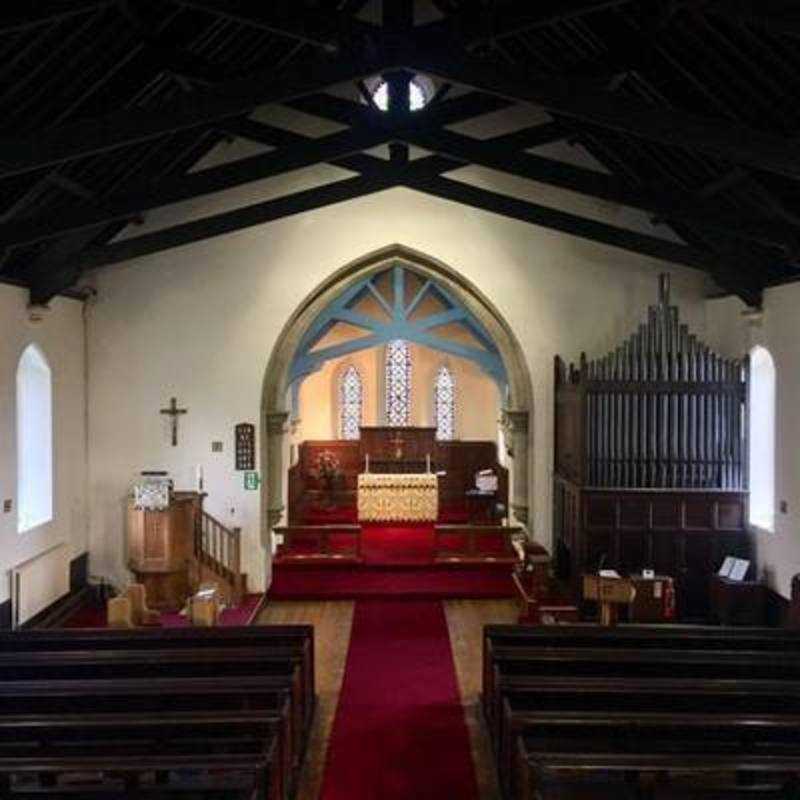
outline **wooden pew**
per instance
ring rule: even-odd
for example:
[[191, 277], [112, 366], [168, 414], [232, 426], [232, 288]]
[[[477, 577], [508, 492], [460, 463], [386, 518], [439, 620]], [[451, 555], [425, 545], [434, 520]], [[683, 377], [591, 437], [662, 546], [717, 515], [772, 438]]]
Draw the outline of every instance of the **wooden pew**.
[[0, 653], [0, 691], [12, 690], [18, 681], [85, 681], [104, 678], [111, 682], [127, 679], [145, 681], [161, 678], [207, 678], [238, 685], [247, 677], [278, 676], [291, 689], [295, 763], [299, 767], [314, 713], [313, 688], [304, 681], [303, 653], [294, 648], [273, 648], [267, 652], [249, 648], [199, 648], [164, 650], [117, 650], [16, 653]]
[[[656, 724], [650, 726], [633, 723], [621, 726], [617, 719], [614, 728], [618, 735], [616, 741], [597, 740], [597, 729], [583, 725], [583, 735], [574, 735], [555, 724], [548, 726], [546, 739], [537, 734], [517, 737], [511, 800], [547, 800], [569, 796], [589, 800], [596, 797], [586, 779], [592, 776], [602, 777], [601, 786], [607, 789], [609, 774], [620, 776], [613, 784], [613, 794], [599, 795], [642, 800], [666, 796], [686, 798], [691, 796], [684, 787], [677, 795], [657, 783], [671, 771], [678, 771], [692, 778], [717, 776], [721, 773], [743, 777], [749, 775], [773, 775], [773, 785], [762, 788], [736, 787], [719, 788], [712, 785], [707, 788], [721, 798], [761, 795], [754, 792], [768, 792], [786, 799], [796, 797], [796, 774], [800, 768], [800, 754], [795, 746], [790, 752], [772, 751], [765, 749], [753, 750], [750, 742], [737, 745], [735, 738], [718, 740], [708, 737], [716, 729], [697, 725], [692, 733], [699, 738], [686, 738], [679, 729], [675, 735], [663, 737]], [[729, 722], [728, 734], [737, 737], [737, 725], [747, 725], [743, 719]], [[569, 788], [577, 789], [579, 793], [569, 794]], [[571, 726], [573, 734], [581, 726]], [[698, 790], [698, 796], [704, 796], [705, 790]]]
[[689, 679], [712, 678], [776, 680], [795, 681], [800, 678], [800, 654], [777, 652], [770, 652], [768, 658], [756, 651], [694, 650], [669, 650], [591, 647], [576, 648], [556, 647], [498, 647], [491, 650], [489, 663], [484, 671], [484, 711], [491, 728], [497, 707], [495, 684], [505, 675], [528, 676], [534, 684], [537, 679], [550, 676], [642, 678], [684, 678]]
[[528, 643], [532, 646], [597, 646], [601, 643], [605, 646], [636, 646], [642, 648], [659, 648], [668, 647], [671, 641], [695, 649], [726, 649], [800, 651], [800, 636], [791, 629], [730, 627], [689, 625], [652, 625], [622, 624], [609, 629], [593, 624], [580, 624], [548, 626], [505, 624], [484, 625], [484, 644], [491, 642], [506, 646]]
[[315, 703], [315, 675], [314, 630], [312, 625], [276, 625], [196, 629], [192, 628], [164, 628], [121, 630], [93, 629], [61, 630], [37, 630], [0, 634], [0, 652], [73, 651], [121, 650], [131, 648], [140, 651], [146, 649], [191, 649], [200, 646], [207, 648], [210, 642], [216, 648], [268, 648], [296, 648], [303, 660], [304, 693], [311, 713], [307, 715], [309, 724]]
[[[786, 632], [698, 628], [626, 626], [610, 631], [586, 626], [529, 627], [521, 626], [487, 626], [484, 633], [484, 707], [503, 785], [513, 798], [535, 796], [516, 792], [515, 781], [524, 789], [534, 767], [541, 772], [541, 755], [561, 750], [563, 742], [582, 741], [567, 761], [573, 769], [582, 769], [581, 757], [599, 748], [603, 756], [638, 755], [634, 750], [654, 735], [653, 749], [674, 747], [694, 729], [698, 754], [709, 741], [747, 753], [755, 749], [759, 755], [800, 757], [800, 647], [796, 636], [787, 636]], [[540, 797], [617, 797], [608, 786], [599, 788], [600, 794], [571, 794], [565, 783], [559, 795], [551, 785]], [[540, 738], [534, 757], [523, 763], [517, 756], [517, 741], [532, 743], [533, 736]], [[773, 794], [776, 786], [760, 787]]]
[[163, 719], [176, 713], [200, 713], [217, 716], [240, 712], [266, 714], [279, 729], [281, 792], [289, 798], [296, 781], [314, 710], [313, 628], [309, 626], [274, 626], [233, 629], [118, 631], [36, 631], [0, 636], [0, 732], [6, 718], [39, 712], [39, 722], [69, 713], [73, 722], [82, 716], [91, 720], [93, 711], [116, 715], [133, 710], [148, 712], [148, 719]]
[[[92, 797], [96, 791], [127, 797], [152, 795], [206, 797], [205, 790], [227, 789], [229, 798], [257, 798], [261, 800], [280, 800], [284, 795], [280, 725], [274, 718], [261, 712], [216, 713], [211, 715], [193, 712], [179, 715], [122, 714], [80, 715], [59, 719], [53, 716], [6, 718], [0, 728], [0, 778], [4, 797], [52, 797], [55, 792], [74, 791], [78, 797]], [[195, 770], [200, 776], [199, 782], [176, 783], [172, 771]], [[74, 779], [87, 773], [98, 773], [102, 778], [75, 785]], [[26, 774], [37, 779], [33, 787], [18, 782]], [[146, 781], [150, 772], [156, 776], [156, 782]]]
[[737, 725], [736, 731], [743, 741], [757, 740], [762, 747], [766, 730], [774, 737], [780, 731], [785, 738], [784, 745], [797, 740], [800, 732], [800, 691], [795, 691], [794, 697], [786, 697], [774, 691], [753, 696], [745, 685], [722, 692], [704, 691], [701, 686], [688, 696], [682, 688], [669, 692], [638, 687], [638, 691], [584, 691], [576, 686], [571, 692], [542, 690], [512, 691], [503, 694], [496, 754], [499, 774], [505, 788], [509, 789], [513, 776], [514, 743], [519, 736], [541, 734], [553, 721], [565, 726], [570, 725], [573, 734], [584, 735], [579, 726], [611, 730], [616, 722], [621, 725], [659, 726], [680, 736], [691, 735], [692, 730], [703, 726], [709, 731]]

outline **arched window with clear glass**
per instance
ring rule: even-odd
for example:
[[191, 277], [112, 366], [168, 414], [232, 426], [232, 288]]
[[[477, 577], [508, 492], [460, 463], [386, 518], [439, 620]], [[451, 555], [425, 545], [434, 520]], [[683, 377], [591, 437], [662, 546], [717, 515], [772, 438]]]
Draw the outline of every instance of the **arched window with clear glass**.
[[363, 397], [363, 385], [360, 373], [355, 366], [349, 365], [341, 375], [339, 388], [340, 394], [340, 434], [342, 439], [358, 439], [360, 435], [360, 428], [362, 421]]
[[434, 390], [434, 410], [437, 433], [437, 440], [451, 440], [455, 438], [455, 383], [452, 373], [447, 366], [442, 365], [436, 375]]
[[751, 524], [767, 531], [774, 531], [775, 505], [775, 453], [776, 425], [775, 414], [776, 392], [776, 371], [772, 357], [766, 348], [756, 346], [750, 353], [749, 442], [749, 520]]
[[409, 425], [411, 405], [411, 360], [408, 342], [399, 339], [390, 341], [386, 348], [386, 370], [385, 375], [386, 397], [386, 416], [387, 424], [391, 426], [404, 426]]
[[19, 361], [16, 377], [17, 417], [17, 480], [18, 532], [22, 533], [53, 520], [53, 461], [52, 380], [50, 367], [43, 353], [34, 345], [29, 345], [23, 353]]

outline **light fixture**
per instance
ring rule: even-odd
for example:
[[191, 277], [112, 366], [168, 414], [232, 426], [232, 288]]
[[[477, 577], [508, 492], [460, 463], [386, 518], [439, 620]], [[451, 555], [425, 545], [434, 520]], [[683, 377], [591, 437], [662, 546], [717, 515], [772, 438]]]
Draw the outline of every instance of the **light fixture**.
[[[409, 85], [409, 111], [414, 112], [423, 109], [434, 95], [434, 87], [432, 81], [424, 75], [416, 74], [411, 79]], [[383, 112], [388, 111], [389, 95], [389, 89], [387, 81], [380, 76], [367, 82], [368, 90], [376, 107]]]

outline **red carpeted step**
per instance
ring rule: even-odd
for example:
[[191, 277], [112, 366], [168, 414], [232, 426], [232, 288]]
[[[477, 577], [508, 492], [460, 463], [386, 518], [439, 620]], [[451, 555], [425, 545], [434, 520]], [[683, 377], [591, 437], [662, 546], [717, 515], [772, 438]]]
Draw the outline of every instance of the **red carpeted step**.
[[410, 597], [421, 599], [486, 599], [505, 598], [514, 595], [510, 566], [500, 564], [492, 566], [483, 565], [431, 566], [366, 567], [362, 565], [307, 565], [303, 568], [286, 568], [276, 564], [268, 596], [269, 600], [336, 600], [365, 598]]
[[361, 601], [356, 604], [344, 680], [328, 750], [320, 800], [446, 800], [477, 800], [478, 794], [467, 729], [460, 700], [444, 612], [439, 602]]

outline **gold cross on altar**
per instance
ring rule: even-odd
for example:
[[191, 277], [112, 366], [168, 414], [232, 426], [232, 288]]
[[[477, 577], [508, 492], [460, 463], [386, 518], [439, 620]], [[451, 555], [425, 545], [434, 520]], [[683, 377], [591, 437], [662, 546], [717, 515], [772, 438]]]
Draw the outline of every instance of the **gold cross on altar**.
[[179, 409], [177, 406], [177, 401], [175, 397], [172, 397], [168, 408], [160, 410], [160, 413], [171, 417], [172, 446], [177, 446], [178, 422], [179, 415], [186, 414], [189, 409]]
[[395, 449], [395, 454], [394, 452], [395, 459], [400, 460], [403, 456], [403, 452], [402, 447], [404, 440], [401, 436], [399, 430], [393, 438], [389, 440], [390, 444], [394, 445]]

